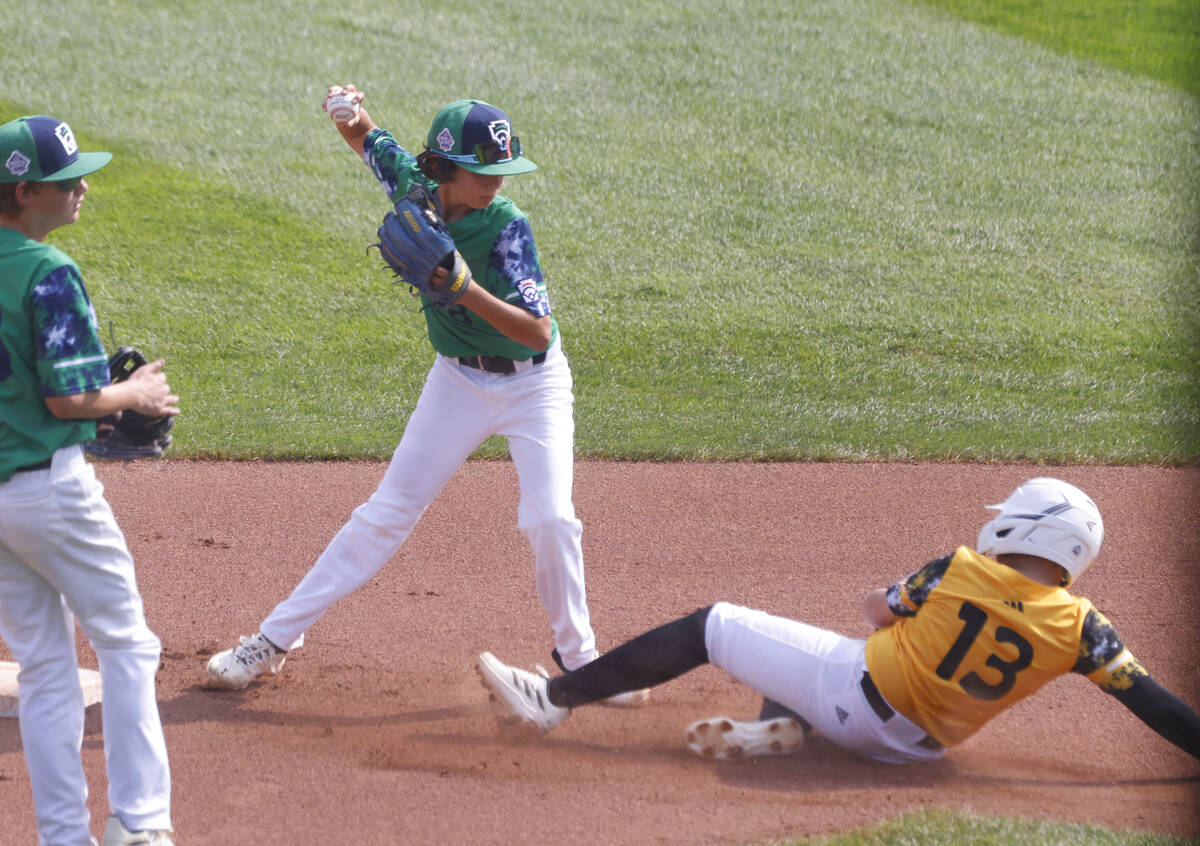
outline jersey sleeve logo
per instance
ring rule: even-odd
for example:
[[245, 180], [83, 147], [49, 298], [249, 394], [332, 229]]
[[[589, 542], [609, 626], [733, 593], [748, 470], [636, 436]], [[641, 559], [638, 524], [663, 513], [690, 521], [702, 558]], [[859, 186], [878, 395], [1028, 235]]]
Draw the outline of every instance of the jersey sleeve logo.
[[517, 283], [517, 288], [524, 302], [531, 306], [536, 305], [540, 300], [537, 283], [533, 278], [527, 278]]

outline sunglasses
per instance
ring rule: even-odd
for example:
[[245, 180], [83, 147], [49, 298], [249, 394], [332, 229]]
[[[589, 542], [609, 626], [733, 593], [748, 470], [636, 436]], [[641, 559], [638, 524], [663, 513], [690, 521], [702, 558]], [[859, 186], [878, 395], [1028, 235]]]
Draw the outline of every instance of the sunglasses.
[[82, 181], [83, 177], [76, 177], [76, 178], [54, 181], [52, 184], [56, 185], [62, 193], [71, 193], [77, 190]]
[[458, 162], [488, 165], [506, 162], [521, 156], [521, 145], [518, 136], [512, 136], [506, 146], [494, 141], [488, 141], [476, 145], [472, 154], [464, 155], [454, 155], [442, 154], [444, 158]]

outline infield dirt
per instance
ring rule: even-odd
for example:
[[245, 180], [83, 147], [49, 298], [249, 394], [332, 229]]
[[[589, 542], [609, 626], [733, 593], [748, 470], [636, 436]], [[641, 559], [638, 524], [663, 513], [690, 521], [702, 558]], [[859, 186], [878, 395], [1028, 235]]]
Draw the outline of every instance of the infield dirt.
[[[281, 674], [236, 693], [206, 687], [206, 658], [249, 633], [306, 573], [317, 554], [384, 475], [384, 463], [241, 463], [170, 460], [154, 464], [101, 464], [97, 469], [134, 555], [150, 624], [164, 642], [158, 692], [174, 777], [174, 815], [179, 846], [334, 844], [704, 844], [760, 842], [843, 830], [925, 807], [1200, 836], [1200, 763], [1170, 745], [1081, 677], [1061, 678], [936, 763], [904, 768], [861, 761], [816, 737], [794, 758], [718, 764], [694, 757], [683, 744], [683, 728], [698, 717], [756, 714], [756, 695], [709, 666], [657, 689], [641, 711], [585, 708], [541, 741], [519, 743], [503, 738], [472, 668], [476, 654], [488, 649], [510, 664], [550, 666], [550, 631], [534, 590], [531, 552], [516, 527], [517, 480], [508, 461], [472, 461], [458, 472], [387, 568], [316, 622]], [[1076, 586], [1110, 618], [1131, 650], [1155, 677], [1194, 707], [1200, 707], [1200, 650], [1195, 610], [1200, 579], [1200, 469], [993, 465], [615, 463], [583, 461], [576, 464], [576, 507], [583, 524], [589, 601], [601, 649], [716, 600], [734, 601], [857, 636], [868, 634], [859, 612], [861, 595], [962, 544], [972, 544], [991, 504], [1030, 475], [1056, 475], [1084, 488], [1100, 505], [1108, 534], [1099, 559]], [[16, 720], [0, 720], [0, 843], [35, 843], [32, 804]], [[84, 744], [95, 831], [107, 813], [99, 708], [90, 708]], [[80, 638], [80, 665], [95, 669], [95, 656]]]

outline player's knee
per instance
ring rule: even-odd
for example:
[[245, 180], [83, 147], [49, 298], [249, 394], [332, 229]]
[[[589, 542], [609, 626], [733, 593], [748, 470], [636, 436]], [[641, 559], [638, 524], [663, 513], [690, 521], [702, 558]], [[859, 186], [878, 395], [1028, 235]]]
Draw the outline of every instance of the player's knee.
[[572, 510], [557, 512], [550, 511], [527, 517], [522, 517], [518, 523], [519, 530], [535, 545], [545, 539], [561, 543], [576, 543], [582, 533], [582, 525]]
[[709, 614], [706, 615], [706, 619], [711, 616], [714, 620], [725, 619], [729, 617], [738, 607], [732, 603], [724, 601], [719, 601], [708, 607]]
[[26, 691], [58, 689], [67, 689], [67, 685], [74, 679], [78, 665], [73, 650], [56, 650], [52, 652], [44, 652], [29, 656], [24, 661], [17, 655], [19, 667], [17, 675], [18, 686]]
[[140, 681], [154, 677], [161, 663], [161, 641], [152, 633], [147, 632], [148, 635], [127, 640], [119, 639], [98, 645], [93, 643], [100, 665], [100, 670], [106, 685], [113, 683], [125, 685], [136, 684]]
[[157, 661], [161, 655], [161, 641], [148, 627], [140, 614], [119, 626], [81, 626], [94, 650], [99, 654], [120, 652], [132, 654], [144, 659]]

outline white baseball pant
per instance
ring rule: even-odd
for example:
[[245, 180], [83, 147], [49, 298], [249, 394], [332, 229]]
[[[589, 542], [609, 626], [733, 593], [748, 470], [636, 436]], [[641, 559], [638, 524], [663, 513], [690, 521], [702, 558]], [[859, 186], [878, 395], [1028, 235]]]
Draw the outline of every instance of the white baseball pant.
[[302, 645], [304, 632], [331, 606], [363, 585], [392, 558], [435, 497], [478, 446], [491, 435], [505, 435], [519, 479], [518, 526], [533, 548], [537, 594], [548, 614], [555, 644], [566, 667], [572, 670], [597, 658], [585, 591], [580, 525], [572, 503], [574, 447], [572, 374], [557, 339], [540, 365], [519, 362], [516, 374], [493, 374], [470, 368], [439, 354], [428, 375], [420, 397], [380, 485], [367, 501], [356, 509], [291, 595], [274, 609], [259, 629], [271, 642], [287, 650]]
[[102, 723], [110, 808], [130, 830], [170, 829], [170, 773], [155, 692], [155, 677], [161, 653], [161, 643], [146, 624], [131, 555], [94, 472], [78, 445], [57, 450], [49, 469], [18, 473], [0, 487], [0, 633], [19, 665], [19, 722], [42, 846], [88, 846], [92, 843], [87, 806], [87, 785], [81, 760], [85, 700], [79, 682], [74, 629], [76, 618], [98, 656], [102, 687]]
[[865, 640], [854, 639], [807, 624], [728, 603], [716, 603], [707, 617], [705, 639], [710, 662], [760, 693], [799, 714], [828, 740], [869, 759], [892, 763], [907, 763], [939, 758], [945, 751], [919, 745], [926, 737], [925, 731], [898, 713], [883, 721], [868, 701], [862, 686], [865, 664]]

